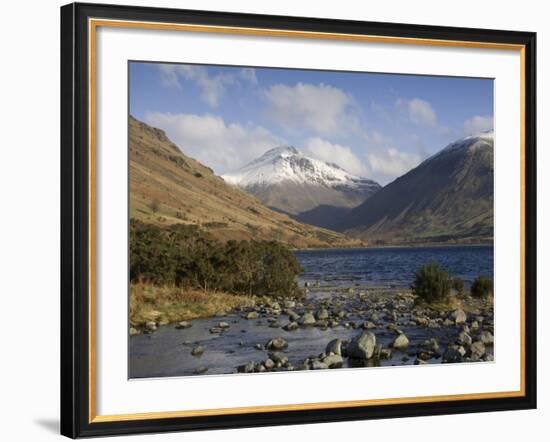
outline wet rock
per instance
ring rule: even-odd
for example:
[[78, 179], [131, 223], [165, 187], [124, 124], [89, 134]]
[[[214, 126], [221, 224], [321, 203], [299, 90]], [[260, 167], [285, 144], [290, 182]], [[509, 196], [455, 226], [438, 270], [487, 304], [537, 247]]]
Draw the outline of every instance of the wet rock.
[[481, 357], [485, 355], [486, 349], [484, 344], [480, 341], [476, 341], [471, 345], [469, 350], [470, 352], [470, 358], [475, 361], [477, 361], [482, 358]]
[[364, 323], [363, 324], [363, 328], [367, 330], [374, 329], [377, 327], [372, 321], [368, 321]]
[[296, 322], [289, 322], [282, 328], [286, 331], [293, 331], [298, 329], [299, 327], [298, 323]]
[[223, 332], [224, 330], [223, 328], [217, 327], [213, 327], [209, 329], [209, 330], [211, 334], [219, 334]]
[[316, 321], [314, 316], [311, 312], [307, 312], [302, 316], [300, 317], [299, 322], [301, 325], [308, 326], [315, 325]]
[[225, 329], [226, 329], [230, 327], [229, 323], [223, 321], [218, 323], [218, 328]]
[[328, 321], [326, 320], [319, 320], [314, 324], [318, 327], [322, 329], [324, 329], [328, 328]]
[[291, 310], [286, 311], [286, 313], [289, 317], [289, 320], [293, 322], [295, 322], [299, 320], [300, 319], [300, 315], [297, 313]]
[[145, 327], [147, 331], [152, 332], [157, 330], [157, 326], [156, 322], [152, 321], [148, 321], [147, 323], [146, 321]]
[[454, 347], [449, 347], [445, 352], [443, 355], [442, 360], [443, 363], [453, 363], [462, 362], [462, 356], [458, 349]]
[[202, 374], [208, 371], [208, 368], [203, 366], [202, 366], [195, 368], [195, 373], [198, 374]]
[[328, 369], [329, 367], [327, 364], [318, 360], [314, 360], [311, 364], [311, 369], [313, 370]]
[[253, 373], [255, 369], [255, 363], [253, 362], [248, 362], [248, 363], [241, 365], [237, 367], [237, 371], [240, 373]]
[[275, 362], [270, 358], [269, 358], [265, 360], [263, 364], [267, 370], [270, 370], [274, 368], [275, 366]]
[[320, 320], [325, 320], [329, 318], [329, 314], [328, 310], [324, 309], [322, 309], [317, 312], [317, 319]]
[[269, 325], [270, 328], [279, 328], [281, 326], [279, 322], [277, 321], [272, 321], [274, 322], [270, 322]]
[[140, 334], [139, 330], [133, 327], [130, 327], [129, 332], [130, 336], [134, 336]]
[[189, 321], [181, 321], [174, 327], [177, 329], [186, 329], [192, 327], [192, 323]]
[[288, 345], [287, 341], [281, 338], [275, 338], [268, 341], [268, 342], [265, 347], [269, 350], [282, 350], [288, 347]]
[[283, 304], [284, 308], [287, 309], [292, 309], [296, 307], [296, 302], [292, 300], [285, 300]]
[[[379, 358], [382, 359], [391, 359], [392, 355], [392, 350], [389, 348], [380, 348], [379, 353]], [[408, 358], [407, 359], [408, 361]]]
[[479, 336], [479, 340], [485, 345], [492, 345], [494, 342], [494, 338], [491, 332], [489, 331], [482, 331]]
[[328, 368], [341, 368], [343, 365], [343, 359], [341, 355], [335, 354], [329, 354], [324, 359], [323, 357], [322, 362], [328, 366]]
[[396, 338], [393, 343], [392, 347], [398, 350], [404, 350], [408, 347], [409, 343], [409, 339], [407, 337], [404, 333], [400, 333]]
[[459, 309], [461, 308], [457, 309], [451, 313], [451, 319], [453, 319], [456, 325], [463, 324], [467, 321], [467, 316], [465, 312], [461, 309]]
[[271, 352], [267, 355], [269, 355], [269, 357], [275, 364], [284, 365], [288, 363], [288, 358], [284, 353], [280, 352]]
[[348, 357], [358, 359], [370, 359], [374, 352], [376, 345], [376, 339], [375, 335], [371, 332], [366, 331], [359, 336], [351, 340], [347, 348]]
[[199, 356], [203, 354], [205, 350], [204, 347], [199, 345], [199, 346], [194, 347], [191, 352], [191, 355], [195, 356]]
[[438, 352], [439, 350], [439, 343], [436, 338], [431, 338], [431, 339], [424, 341], [423, 346], [425, 349], [431, 352]]
[[258, 314], [256, 311], [253, 311], [249, 312], [243, 317], [248, 320], [257, 319], [259, 315]]
[[459, 333], [459, 334], [456, 341], [458, 345], [468, 346], [472, 344], [472, 339], [468, 333], [464, 331], [463, 331]]
[[342, 350], [343, 342], [342, 340], [337, 338], [330, 341], [327, 345], [325, 350], [327, 354], [331, 353], [342, 356]]
[[414, 365], [424, 365], [428, 363], [424, 360], [422, 359], [418, 359], [418, 358], [414, 361]]

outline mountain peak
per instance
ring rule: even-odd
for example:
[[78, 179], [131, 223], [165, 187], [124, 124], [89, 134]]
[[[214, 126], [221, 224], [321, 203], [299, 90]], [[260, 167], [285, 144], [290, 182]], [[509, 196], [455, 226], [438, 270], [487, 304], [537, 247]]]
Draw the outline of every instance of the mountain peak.
[[245, 188], [250, 187], [275, 185], [284, 182], [291, 182], [297, 184], [309, 184], [318, 186], [329, 187], [347, 186], [354, 187], [366, 185], [380, 187], [373, 181], [351, 174], [335, 164], [309, 157], [293, 146], [278, 146], [267, 151], [262, 155], [236, 171], [222, 175], [226, 182]]

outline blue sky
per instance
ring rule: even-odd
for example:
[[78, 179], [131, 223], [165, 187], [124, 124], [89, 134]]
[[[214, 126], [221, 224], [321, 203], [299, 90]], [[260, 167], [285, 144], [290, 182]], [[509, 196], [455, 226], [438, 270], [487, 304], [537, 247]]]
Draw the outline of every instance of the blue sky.
[[453, 140], [493, 128], [493, 81], [489, 79], [460, 78], [323, 71], [130, 62], [130, 113], [142, 121], [165, 130], [169, 136], [184, 152], [212, 168], [218, 175], [235, 170], [274, 146], [293, 145], [309, 156], [336, 163], [352, 173], [374, 179], [384, 185], [406, 172]]

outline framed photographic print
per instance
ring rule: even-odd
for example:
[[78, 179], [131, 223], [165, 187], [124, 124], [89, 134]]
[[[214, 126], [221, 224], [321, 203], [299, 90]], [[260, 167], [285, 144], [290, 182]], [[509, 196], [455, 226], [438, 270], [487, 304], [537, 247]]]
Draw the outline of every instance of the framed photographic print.
[[71, 4], [61, 8], [61, 216], [61, 434], [72, 437], [241, 427], [536, 408], [535, 33], [105, 5]]

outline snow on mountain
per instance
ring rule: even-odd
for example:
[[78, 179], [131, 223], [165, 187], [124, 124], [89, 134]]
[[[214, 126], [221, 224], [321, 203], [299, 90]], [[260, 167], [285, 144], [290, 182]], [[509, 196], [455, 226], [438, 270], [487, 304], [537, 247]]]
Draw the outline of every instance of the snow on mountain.
[[482, 147], [492, 147], [494, 142], [494, 132], [491, 130], [468, 136], [453, 142], [426, 160], [427, 161], [431, 160], [441, 155], [446, 154], [462, 149], [469, 149], [471, 150]]
[[292, 146], [280, 146], [267, 151], [260, 157], [254, 160], [235, 172], [222, 175], [223, 179], [228, 183], [244, 188], [250, 188], [265, 187], [285, 183], [313, 185], [336, 189], [347, 188], [357, 190], [362, 189], [376, 190], [380, 187], [378, 183], [371, 180], [359, 177], [348, 172], [335, 164], [308, 157]]

